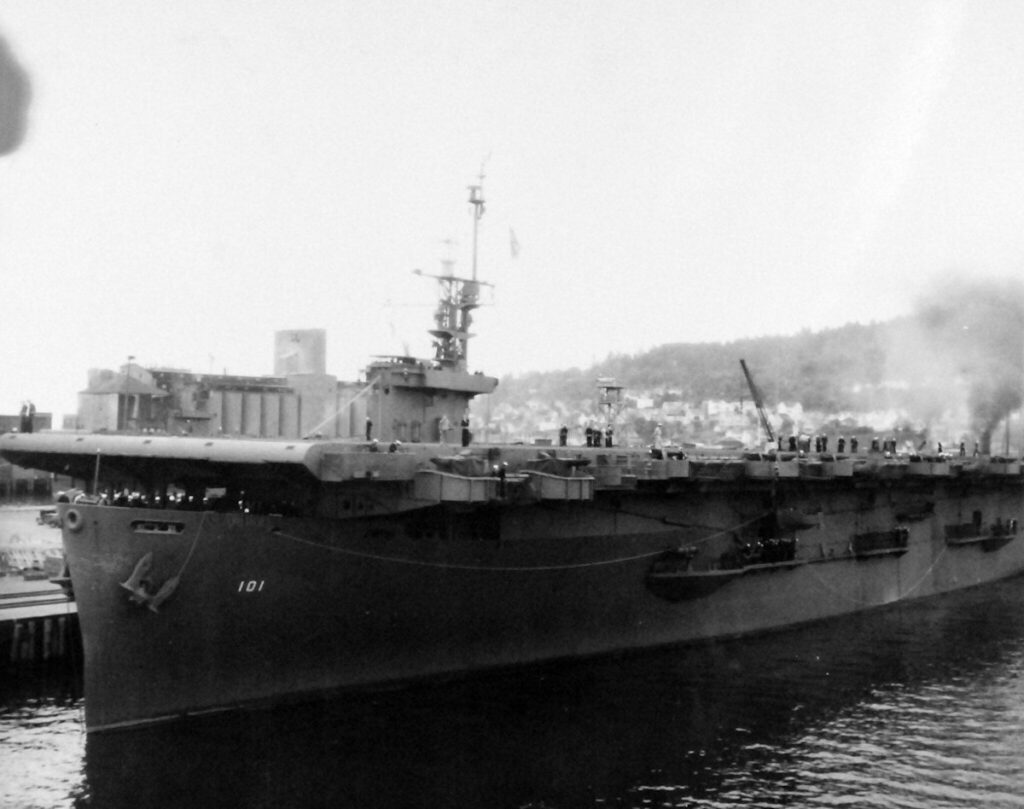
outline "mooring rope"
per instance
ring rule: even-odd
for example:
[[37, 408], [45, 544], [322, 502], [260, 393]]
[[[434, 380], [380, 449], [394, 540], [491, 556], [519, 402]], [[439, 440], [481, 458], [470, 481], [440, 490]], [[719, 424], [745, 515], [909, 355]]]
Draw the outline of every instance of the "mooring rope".
[[380, 377], [374, 377], [368, 384], [343, 404], [337, 406], [329, 415], [307, 432], [307, 435], [315, 435], [330, 422], [335, 419], [346, 409], [350, 407], [357, 401], [371, 391], [374, 386], [378, 383]]
[[[488, 572], [539, 572], [590, 568], [629, 563], [658, 556], [664, 553], [668, 548], [663, 548], [645, 553], [598, 561], [556, 565], [516, 566], [481, 565], [440, 562], [433, 562], [397, 556], [384, 555], [338, 547], [314, 541], [278, 530], [271, 530], [274, 535], [330, 552], [377, 561], [414, 566], [447, 569]], [[696, 541], [691, 544], [702, 544], [718, 536], [727, 535], [759, 519], [755, 518], [715, 532]]]
[[[807, 568], [822, 587], [831, 595], [858, 606], [863, 606], [877, 603], [872, 601], [849, 597], [841, 591], [830, 585], [820, 576], [816, 572], [816, 565], [810, 563]], [[913, 586], [905, 590], [900, 586], [900, 594], [896, 601], [904, 600], [917, 590], [924, 583], [947, 552], [947, 547], [943, 548]], [[820, 562], [856, 561], [856, 557], [852, 555], [845, 555], [810, 561]]]
[[932, 563], [915, 584], [906, 591], [906, 595], [908, 596], [919, 588], [931, 574], [935, 567], [948, 551], [948, 546], [944, 545], [943, 546], [939, 554], [935, 558]]
[[[765, 512], [726, 528], [717, 530], [699, 539], [693, 541], [689, 544], [696, 545], [701, 545], [710, 541], [718, 537], [734, 533], [740, 529], [756, 523], [770, 515], [773, 511], [765, 511]], [[658, 520], [662, 523], [674, 527], [704, 529], [710, 529], [712, 526], [703, 526], [681, 523], [671, 522], [668, 517], [656, 518], [650, 518]], [[629, 512], [623, 512], [631, 516], [644, 517], [645, 515]]]
[[187, 555], [178, 572], [175, 578], [180, 578], [191, 559], [199, 541], [205, 521], [206, 516], [208, 512], [203, 511], [193, 541]]
[[359, 551], [327, 545], [276, 530], [274, 535], [331, 552], [371, 560], [398, 564], [433, 568], [488, 572], [539, 572], [587, 568], [627, 563], [657, 556], [664, 553], [665, 549], [630, 556], [592, 562], [556, 565], [518, 566], [502, 566], [463, 564], [425, 561], [406, 557], [388, 556]]

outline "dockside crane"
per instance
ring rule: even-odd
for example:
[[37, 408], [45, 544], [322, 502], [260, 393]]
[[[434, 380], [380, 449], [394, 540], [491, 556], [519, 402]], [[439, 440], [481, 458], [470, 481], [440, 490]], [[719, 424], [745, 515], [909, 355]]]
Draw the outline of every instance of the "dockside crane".
[[744, 359], [740, 359], [741, 366], [752, 395], [754, 403], [769, 444], [774, 443], [775, 439], [774, 433], [765, 411], [760, 391], [756, 385]]

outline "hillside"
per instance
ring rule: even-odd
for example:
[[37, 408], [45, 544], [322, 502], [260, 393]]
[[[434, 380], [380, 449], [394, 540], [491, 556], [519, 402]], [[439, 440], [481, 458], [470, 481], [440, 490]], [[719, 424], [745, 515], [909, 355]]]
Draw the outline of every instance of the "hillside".
[[634, 355], [616, 354], [590, 367], [504, 377], [492, 398], [493, 403], [521, 407], [531, 400], [572, 403], [580, 407], [594, 398], [598, 377], [612, 377], [632, 395], [661, 395], [688, 402], [750, 399], [750, 394], [738, 360], [745, 359], [768, 407], [783, 402], [799, 402], [807, 409], [830, 411], [855, 410], [865, 406], [865, 390], [875, 393], [885, 380], [887, 347], [897, 337], [903, 321], [867, 325], [851, 324], [827, 331], [740, 340], [726, 343], [688, 344], [668, 344]]
[[[1008, 444], [1015, 412], [1021, 405], [1021, 387], [1024, 374], [1024, 290], [1017, 282], [996, 285], [965, 284], [937, 289], [911, 316], [880, 323], [846, 325], [821, 331], [708, 344], [670, 344], [632, 355], [613, 355], [591, 367], [505, 377], [486, 405], [492, 425], [506, 437], [552, 434], [563, 423], [578, 431], [587, 421], [601, 422], [606, 414], [598, 402], [598, 378], [613, 378], [626, 395], [616, 427], [637, 440], [647, 440], [660, 420], [680, 438], [699, 440], [756, 435], [756, 415], [750, 406], [752, 396], [739, 362], [745, 359], [777, 430], [803, 431], [874, 430], [912, 434], [947, 441], [979, 441], [984, 447], [1000, 427]], [[726, 403], [733, 416], [722, 415]]]

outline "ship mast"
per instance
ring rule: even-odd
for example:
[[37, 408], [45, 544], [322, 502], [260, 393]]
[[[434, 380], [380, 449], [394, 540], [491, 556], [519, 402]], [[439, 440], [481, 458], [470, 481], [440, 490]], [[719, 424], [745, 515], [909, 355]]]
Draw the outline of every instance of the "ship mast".
[[442, 260], [442, 274], [434, 275], [415, 270], [416, 274], [437, 279], [441, 288], [438, 306], [434, 317], [436, 327], [429, 332], [434, 336], [435, 359], [439, 366], [467, 371], [467, 352], [472, 320], [472, 310], [480, 306], [480, 287], [492, 285], [477, 280], [478, 268], [478, 238], [479, 222], [484, 212], [484, 202], [482, 184], [484, 176], [481, 171], [478, 184], [469, 186], [469, 201], [472, 206], [473, 232], [472, 273], [469, 279], [454, 275], [454, 260], [449, 256]]
[[469, 186], [470, 195], [469, 200], [474, 209], [472, 268], [472, 280], [476, 282], [477, 276], [478, 244], [478, 238], [479, 222], [484, 212], [484, 201], [482, 187], [484, 176], [481, 169], [479, 177], [479, 184]]

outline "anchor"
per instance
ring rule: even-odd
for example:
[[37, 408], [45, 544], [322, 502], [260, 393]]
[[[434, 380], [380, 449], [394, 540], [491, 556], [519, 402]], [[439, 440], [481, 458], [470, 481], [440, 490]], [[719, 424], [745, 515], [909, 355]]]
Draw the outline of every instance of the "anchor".
[[131, 593], [130, 600], [139, 605], [147, 603], [151, 598], [147, 586], [151, 583], [147, 577], [152, 567], [152, 553], [150, 552], [139, 559], [128, 579], [119, 585]]
[[151, 612], [159, 613], [159, 608], [175, 591], [180, 581], [180, 576], [172, 576], [163, 583], [155, 593], [151, 592], [153, 583], [149, 576], [152, 567], [153, 555], [151, 551], [139, 559], [128, 579], [120, 583], [121, 587], [129, 591], [129, 600], [141, 606], [146, 605]]
[[154, 596], [151, 597], [147, 605], [150, 610], [155, 613], [159, 612], [159, 606], [174, 593], [180, 580], [179, 576], [173, 576], [165, 581]]

